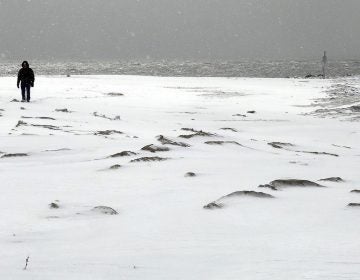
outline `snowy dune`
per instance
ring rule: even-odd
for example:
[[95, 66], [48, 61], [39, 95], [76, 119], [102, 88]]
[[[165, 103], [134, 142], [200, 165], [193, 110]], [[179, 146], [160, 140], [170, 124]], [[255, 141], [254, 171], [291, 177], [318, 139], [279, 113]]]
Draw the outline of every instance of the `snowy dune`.
[[[227, 78], [178, 78], [123, 76], [95, 76], [37, 77], [31, 103], [9, 102], [20, 97], [14, 78], [0, 78], [0, 173], [1, 185], [0, 208], [0, 279], [248, 279], [360, 279], [360, 208], [346, 206], [360, 201], [360, 194], [350, 191], [360, 188], [358, 169], [360, 165], [360, 139], [358, 122], [349, 120], [349, 114], [327, 115], [324, 109], [334, 106], [334, 102], [325, 102], [329, 90], [348, 83], [357, 88], [359, 79], [321, 80]], [[257, 187], [278, 179], [295, 179], [308, 180], [325, 187], [307, 186], [303, 187], [273, 184], [264, 188]], [[119, 215], [107, 215], [93, 209], [98, 206], [109, 206]], [[269, 194], [275, 198], [253, 196], [248, 193], [229, 194], [238, 191], [254, 191]], [[141, 149], [151, 143], [156, 150], [168, 147], [168, 151], [149, 152]], [[180, 145], [161, 144], [159, 134]], [[341, 177], [345, 182], [318, 181], [329, 177]], [[163, 161], [136, 161], [145, 157], [161, 157]], [[312, 114], [316, 109], [322, 109], [320, 118]], [[212, 202], [220, 207], [202, 208]], [[55, 203], [60, 208], [50, 208], [49, 203]], [[134, 152], [112, 156], [123, 151]], [[197, 176], [184, 176], [191, 171]], [[23, 270], [28, 255], [28, 268]]]

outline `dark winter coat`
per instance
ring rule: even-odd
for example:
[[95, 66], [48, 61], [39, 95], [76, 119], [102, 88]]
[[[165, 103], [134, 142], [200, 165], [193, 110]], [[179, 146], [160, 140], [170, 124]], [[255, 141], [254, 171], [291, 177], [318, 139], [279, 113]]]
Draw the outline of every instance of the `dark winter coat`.
[[18, 87], [21, 81], [22, 84], [34, 86], [32, 85], [34, 85], [35, 78], [33, 70], [29, 67], [29, 65], [27, 61], [24, 61], [22, 64], [22, 68], [19, 70], [18, 75], [17, 83]]

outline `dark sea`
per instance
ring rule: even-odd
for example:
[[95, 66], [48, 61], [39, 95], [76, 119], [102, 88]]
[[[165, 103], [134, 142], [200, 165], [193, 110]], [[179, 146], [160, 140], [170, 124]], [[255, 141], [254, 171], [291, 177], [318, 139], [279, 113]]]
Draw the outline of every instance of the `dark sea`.
[[[321, 61], [218, 61], [204, 62], [182, 61], [163, 61], [148, 61], [144, 62], [124, 61], [58, 61], [54, 62], [44, 61], [29, 61], [36, 75], [132, 75], [190, 77], [253, 77], [276, 78], [290, 78], [288, 77], [302, 78], [308, 75], [315, 77], [321, 75]], [[356, 60], [349, 60], [347, 61], [329, 61], [328, 68], [328, 77], [334, 77], [356, 76], [360, 74], [360, 61]], [[15, 76], [20, 67], [21, 61], [0, 61], [0, 76]]]

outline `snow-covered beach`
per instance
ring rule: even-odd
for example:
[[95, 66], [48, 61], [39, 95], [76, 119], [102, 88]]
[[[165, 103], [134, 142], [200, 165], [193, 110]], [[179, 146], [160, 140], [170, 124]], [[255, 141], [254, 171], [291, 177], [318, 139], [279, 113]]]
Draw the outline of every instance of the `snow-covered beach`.
[[[0, 208], [0, 279], [272, 279], [360, 279], [360, 207], [349, 207], [348, 203], [360, 203], [360, 194], [351, 190], [360, 189], [360, 150], [358, 78], [325, 80], [236, 78], [183, 78], [124, 76], [37, 76], [31, 103], [10, 102], [13, 98], [21, 99], [13, 77], [0, 77], [0, 173], [1, 185]], [[112, 207], [118, 215], [108, 215], [96, 206]], [[295, 183], [302, 186], [288, 186], [295, 181], [273, 181], [281, 179], [309, 180]], [[336, 180], [319, 180], [340, 176], [344, 181]], [[30, 260], [27, 269], [23, 270], [27, 256]], [[342, 90], [346, 93], [343, 97], [334, 95]], [[141, 149], [151, 144], [147, 149], [161, 150], [153, 152]], [[224, 196], [239, 191], [230, 197]]]

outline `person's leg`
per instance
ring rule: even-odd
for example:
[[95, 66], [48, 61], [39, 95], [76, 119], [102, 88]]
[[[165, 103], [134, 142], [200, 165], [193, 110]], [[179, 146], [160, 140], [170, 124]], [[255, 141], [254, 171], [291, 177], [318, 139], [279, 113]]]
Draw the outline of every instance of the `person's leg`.
[[25, 101], [25, 84], [21, 83], [21, 87], [22, 101]]
[[31, 101], [30, 100], [30, 87], [31, 89], [30, 85], [28, 85], [26, 86], [27, 98], [27, 102]]

